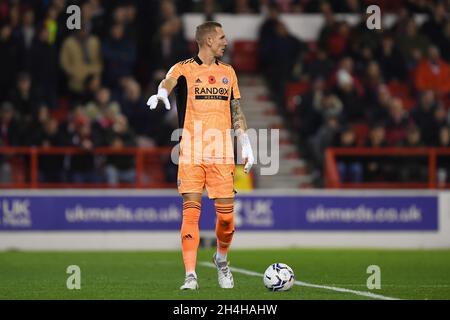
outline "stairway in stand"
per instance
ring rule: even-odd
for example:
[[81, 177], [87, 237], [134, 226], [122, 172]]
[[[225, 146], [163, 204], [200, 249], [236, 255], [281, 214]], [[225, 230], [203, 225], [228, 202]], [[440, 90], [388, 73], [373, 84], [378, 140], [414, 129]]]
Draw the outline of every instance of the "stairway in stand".
[[[299, 188], [311, 188], [312, 176], [306, 172], [305, 163], [301, 158], [290, 136], [290, 132], [286, 129], [282, 118], [278, 113], [275, 104], [268, 99], [268, 91], [261, 77], [256, 75], [238, 75], [239, 85], [242, 98], [242, 107], [247, 120], [248, 128], [261, 129], [279, 129], [279, 168], [277, 173], [273, 175], [261, 175], [260, 167], [269, 167], [269, 165], [261, 164], [258, 153], [267, 154], [271, 159], [270, 146], [264, 143], [256, 149], [256, 142], [252, 141], [257, 163], [254, 168], [254, 174], [255, 186], [257, 189], [278, 188], [294, 189]], [[268, 139], [270, 142], [270, 135]]]

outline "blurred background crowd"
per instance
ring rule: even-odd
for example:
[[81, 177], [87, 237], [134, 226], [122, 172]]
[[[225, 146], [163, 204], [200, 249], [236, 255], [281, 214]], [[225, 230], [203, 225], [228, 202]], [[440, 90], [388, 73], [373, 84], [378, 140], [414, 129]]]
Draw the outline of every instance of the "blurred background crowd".
[[[0, 146], [77, 146], [87, 150], [102, 146], [164, 146], [170, 144], [170, 135], [177, 126], [176, 111], [166, 112], [162, 109], [149, 113], [146, 104], [146, 100], [170, 66], [195, 54], [196, 47], [185, 38], [181, 16], [187, 12], [201, 12], [207, 20], [214, 19], [214, 13], [259, 14], [265, 17], [259, 31], [259, 72], [266, 80], [271, 95], [297, 142], [299, 150], [312, 164], [313, 170], [322, 170], [324, 150], [328, 147], [450, 146], [450, 1], [415, 0], [393, 1], [371, 1], [379, 4], [384, 12], [396, 13], [397, 21], [387, 30], [369, 30], [364, 21], [354, 26], [336, 18], [336, 13], [355, 13], [364, 16], [368, 1], [348, 0], [220, 0], [160, 0], [94, 0], [76, 1], [54, 0], [0, 0]], [[133, 182], [135, 178], [133, 157], [109, 156], [102, 160], [103, 173], [99, 176], [97, 157], [83, 155], [70, 158], [51, 156], [40, 162], [40, 180], [45, 181], [100, 182]], [[375, 162], [364, 164], [356, 159], [338, 162], [342, 177], [355, 182], [400, 175], [406, 181], [425, 166], [409, 160], [400, 172], [387, 165], [382, 168]], [[317, 42], [308, 43], [292, 35], [278, 16], [283, 13], [321, 13], [325, 20]], [[71, 32], [66, 26], [66, 6], [77, 3], [81, 8], [82, 28]], [[302, 83], [304, 90], [291, 99], [287, 93], [290, 83]], [[4, 181], [8, 179], [8, 160], [0, 155], [0, 175]], [[417, 13], [426, 15], [425, 23], [419, 25], [413, 17]]]
[[[291, 39], [290, 50], [297, 52], [298, 62], [285, 66], [287, 70], [294, 70], [286, 73], [286, 82], [299, 80], [307, 84], [291, 102], [286, 101], [286, 88], [277, 88], [272, 91], [283, 92], [278, 104], [285, 107], [291, 104], [292, 131], [298, 134], [299, 148], [320, 174], [323, 170], [324, 152], [327, 147], [438, 147], [449, 148], [450, 142], [450, 1], [401, 1], [393, 11], [398, 16], [396, 21], [389, 29], [369, 30], [364, 19], [354, 27], [336, 18], [334, 13], [337, 9], [332, 2], [321, 2], [320, 9], [326, 19], [314, 48], [295, 39]], [[368, 161], [363, 157], [348, 157], [338, 162], [338, 169], [341, 180], [354, 182], [375, 181], [425, 182], [428, 178], [427, 158], [423, 157], [403, 156], [396, 158], [379, 157]], [[449, 182], [450, 164], [448, 158], [438, 160], [439, 179]], [[347, 4], [347, 8], [354, 8], [356, 12], [361, 9], [355, 1], [340, 1]], [[413, 14], [421, 14], [426, 17], [420, 25]], [[287, 56], [276, 58], [280, 61], [288, 61]], [[268, 79], [272, 73], [268, 70]], [[265, 43], [262, 36], [261, 43]]]

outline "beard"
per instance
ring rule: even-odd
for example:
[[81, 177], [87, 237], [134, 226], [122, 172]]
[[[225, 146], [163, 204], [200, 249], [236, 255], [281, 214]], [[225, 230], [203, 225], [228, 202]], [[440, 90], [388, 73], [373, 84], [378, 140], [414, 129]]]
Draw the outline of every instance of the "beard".
[[222, 58], [224, 54], [225, 50], [225, 49], [222, 50], [221, 48], [215, 55], [214, 57], [217, 59], [220, 58]]

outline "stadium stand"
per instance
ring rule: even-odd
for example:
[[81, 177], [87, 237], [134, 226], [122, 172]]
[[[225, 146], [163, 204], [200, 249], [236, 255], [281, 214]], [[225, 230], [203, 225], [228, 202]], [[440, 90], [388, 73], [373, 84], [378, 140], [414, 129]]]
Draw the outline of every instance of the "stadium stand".
[[[189, 57], [196, 51], [195, 42], [186, 40], [181, 15], [195, 11], [213, 19], [215, 13], [254, 14], [263, 16], [258, 41], [238, 40], [231, 45], [229, 61], [244, 78], [242, 85], [249, 96], [249, 123], [283, 129], [281, 135], [283, 177], [255, 179], [256, 187], [272, 186], [301, 187], [329, 185], [326, 150], [330, 147], [340, 148], [341, 135], [355, 136], [354, 148], [369, 147], [371, 135], [381, 135], [383, 141], [378, 148], [407, 146], [408, 132], [416, 130], [420, 147], [450, 148], [448, 136], [450, 121], [450, 6], [448, 1], [399, 0], [395, 1], [322, 1], [300, 0], [270, 1], [171, 1], [109, 1], [93, 0], [73, 1], [81, 7], [83, 22], [82, 31], [71, 31], [66, 28], [66, 0], [0, 1], [0, 185], [35, 186], [40, 183], [93, 183], [119, 186], [122, 182], [144, 187], [140, 177], [145, 170], [157, 173], [155, 184], [174, 186], [177, 172], [170, 163], [134, 158], [123, 161], [107, 156], [108, 150], [134, 148], [146, 150], [171, 147], [170, 134], [177, 126], [176, 113], [160, 110], [151, 114], [146, 109], [145, 100], [169, 67], [178, 61]], [[321, 14], [326, 19], [315, 41], [305, 41], [290, 33], [280, 16], [284, 13]], [[382, 12], [395, 13], [397, 22], [379, 32], [367, 30], [363, 21], [355, 25], [337, 17], [340, 12], [364, 18], [364, 9], [369, 3], [380, 5]], [[389, 167], [390, 161], [384, 163], [381, 155], [375, 159], [361, 159], [361, 182], [370, 182], [372, 164]], [[444, 151], [436, 162], [445, 183], [450, 183], [449, 158]], [[385, 171], [376, 178], [390, 182], [408, 183], [418, 177], [392, 175]], [[61, 166], [60, 172], [49, 176], [41, 158]], [[130, 171], [117, 181], [117, 168], [111, 171], [111, 164]], [[436, 172], [419, 163], [429, 174], [426, 179], [437, 179]], [[54, 147], [55, 155], [36, 156]], [[85, 153], [63, 153], [73, 147]], [[420, 23], [414, 18], [418, 13], [425, 17]], [[436, 180], [427, 184], [435, 187]]]

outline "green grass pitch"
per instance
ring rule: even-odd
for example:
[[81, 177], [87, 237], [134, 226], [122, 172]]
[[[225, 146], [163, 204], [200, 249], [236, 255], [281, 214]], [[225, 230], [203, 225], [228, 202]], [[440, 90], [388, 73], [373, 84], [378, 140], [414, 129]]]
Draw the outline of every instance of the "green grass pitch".
[[[264, 288], [261, 277], [234, 272], [235, 288], [230, 291], [218, 288], [216, 269], [200, 265], [197, 268], [200, 290], [195, 292], [178, 291], [184, 277], [180, 251], [107, 251], [95, 252], [0, 252], [0, 299], [187, 299], [217, 299], [221, 300], [238, 299], [284, 299], [372, 299], [364, 296], [321, 288], [315, 288], [296, 285], [288, 292], [271, 292]], [[263, 273], [266, 267], [274, 262], [284, 262], [292, 267], [296, 275], [296, 280], [308, 283], [374, 293], [378, 295], [402, 299], [450, 299], [450, 250], [374, 250], [314, 249], [281, 249], [279, 250], [232, 250], [229, 255], [232, 267]], [[65, 283], [70, 275], [65, 271], [69, 265], [78, 265], [81, 270], [81, 290], [68, 290]], [[368, 265], [378, 265], [381, 269], [381, 289], [369, 290], [366, 285], [367, 278], [371, 275], [366, 272]], [[210, 261], [213, 251], [209, 249], [199, 250], [198, 261]]]

